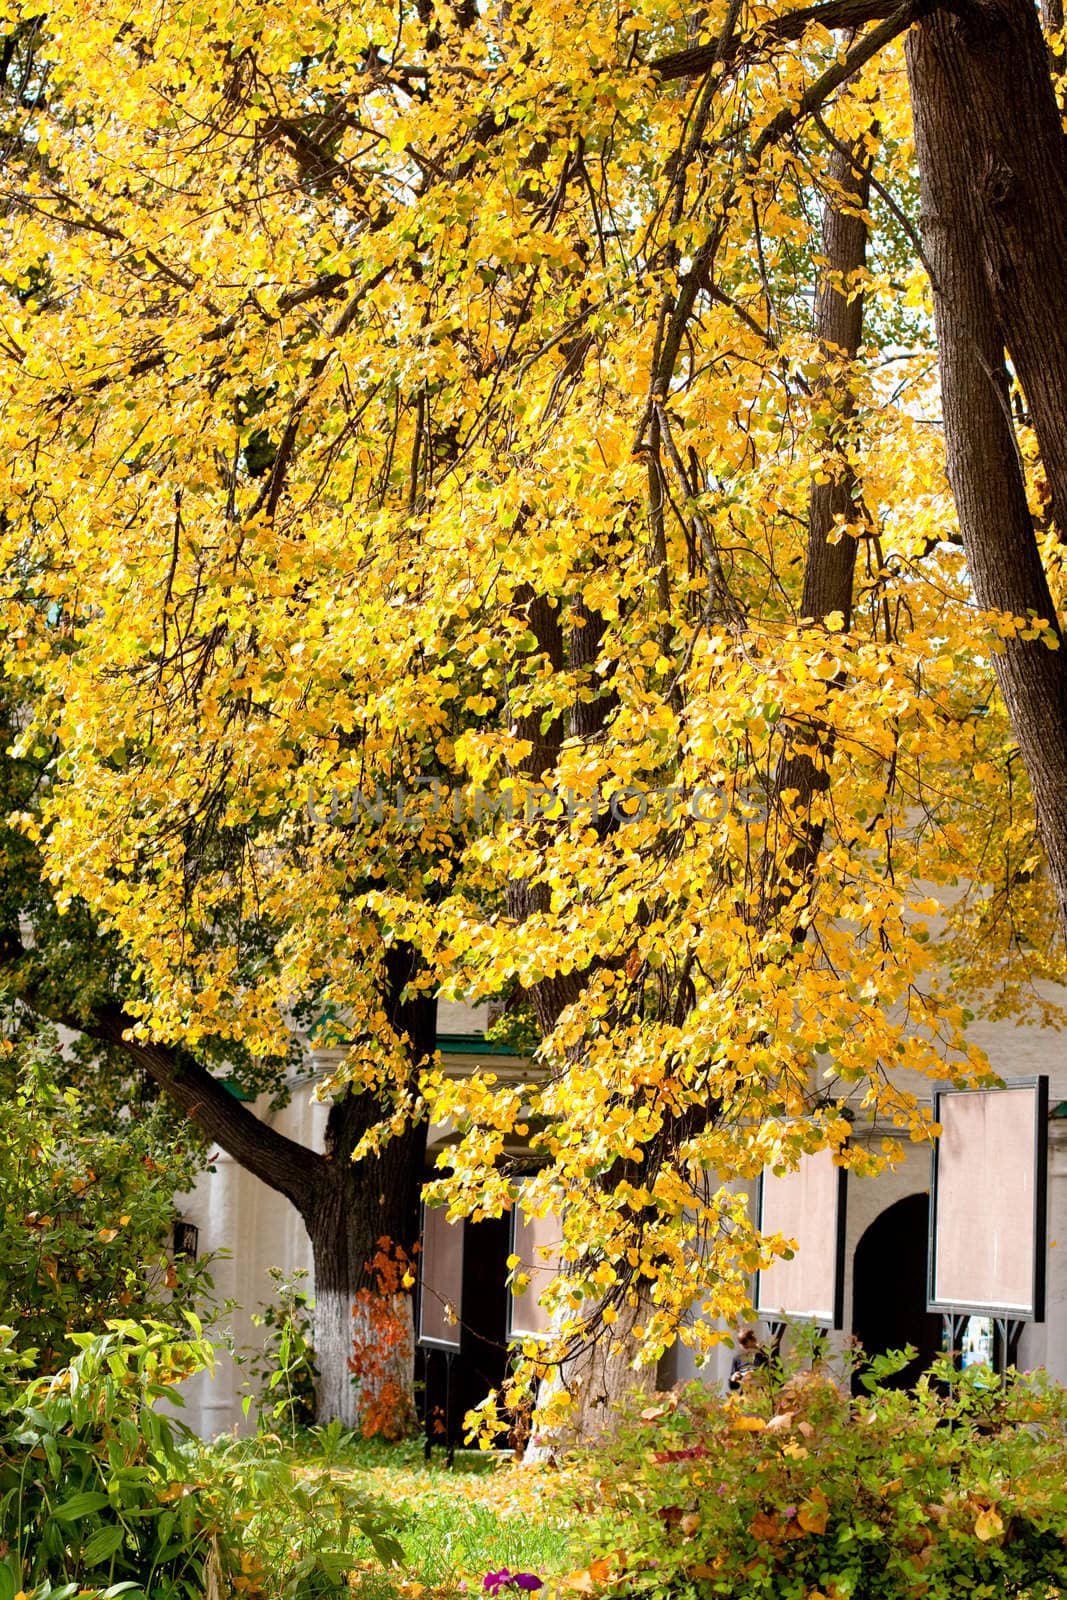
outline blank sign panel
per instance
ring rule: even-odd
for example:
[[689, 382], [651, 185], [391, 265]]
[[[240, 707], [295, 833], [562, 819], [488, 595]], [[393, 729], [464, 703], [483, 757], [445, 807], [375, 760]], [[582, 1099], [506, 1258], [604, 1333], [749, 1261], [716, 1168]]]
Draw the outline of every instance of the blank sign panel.
[[935, 1098], [935, 1116], [942, 1129], [934, 1151], [929, 1309], [986, 1312], [1025, 1319], [1043, 1317], [1046, 1079], [1012, 1084], [1000, 1090], [942, 1091]]
[[420, 1277], [418, 1338], [421, 1344], [448, 1350], [459, 1350], [461, 1339], [464, 1235], [465, 1229], [462, 1220], [449, 1223], [446, 1208], [424, 1207]]
[[540, 1303], [540, 1299], [559, 1270], [562, 1229], [559, 1217], [553, 1211], [542, 1217], [528, 1216], [517, 1204], [512, 1211], [512, 1251], [520, 1260], [519, 1270], [531, 1278], [528, 1287], [519, 1295], [509, 1295], [508, 1335], [513, 1338], [533, 1336], [544, 1337], [550, 1330], [550, 1316]]
[[760, 1182], [759, 1227], [764, 1235], [780, 1234], [797, 1242], [792, 1260], [780, 1260], [757, 1276], [755, 1303], [757, 1314], [771, 1321], [808, 1320], [836, 1328], [842, 1323], [844, 1221], [845, 1217], [845, 1170], [834, 1163], [832, 1150], [825, 1149], [803, 1157], [797, 1169], [778, 1174], [765, 1170]]

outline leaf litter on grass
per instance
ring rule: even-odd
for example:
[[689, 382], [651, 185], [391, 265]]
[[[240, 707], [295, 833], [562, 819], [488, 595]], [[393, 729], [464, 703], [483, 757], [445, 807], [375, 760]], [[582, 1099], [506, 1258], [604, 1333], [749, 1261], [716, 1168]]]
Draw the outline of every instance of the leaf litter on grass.
[[[387, 1570], [365, 1545], [355, 1546], [350, 1583], [363, 1600], [455, 1600], [459, 1597], [484, 1600], [484, 1576], [505, 1569], [552, 1579], [569, 1570], [574, 1518], [567, 1490], [571, 1473], [546, 1466], [524, 1466], [479, 1452], [459, 1452], [454, 1470], [425, 1462], [403, 1447], [369, 1450], [356, 1447], [348, 1461], [330, 1465], [331, 1475], [359, 1481], [362, 1488], [389, 1504], [399, 1516], [406, 1561], [404, 1568]], [[308, 1462], [309, 1472], [323, 1469]]]

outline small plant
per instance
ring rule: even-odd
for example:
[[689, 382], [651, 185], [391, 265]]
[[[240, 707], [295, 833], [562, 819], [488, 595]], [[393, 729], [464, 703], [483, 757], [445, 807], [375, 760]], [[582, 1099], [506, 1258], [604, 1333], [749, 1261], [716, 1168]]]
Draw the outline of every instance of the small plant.
[[127, 1593], [131, 1600], [185, 1600], [210, 1593], [240, 1594], [247, 1600], [320, 1600], [348, 1596], [354, 1549], [366, 1541], [384, 1567], [403, 1561], [394, 1512], [344, 1475], [291, 1462], [276, 1440], [233, 1441], [205, 1447], [178, 1421], [157, 1410], [156, 1401], [176, 1398], [175, 1385], [212, 1365], [213, 1352], [190, 1313], [188, 1338], [163, 1324], [112, 1323], [104, 1335], [76, 1335], [77, 1354], [66, 1368], [49, 1378], [27, 1379], [33, 1356], [14, 1350], [9, 1329], [0, 1329], [0, 1600], [108, 1600]]
[[287, 1275], [274, 1266], [267, 1272], [275, 1287], [275, 1296], [251, 1321], [265, 1330], [262, 1349], [254, 1354], [249, 1365], [260, 1386], [257, 1395], [248, 1395], [244, 1402], [246, 1416], [253, 1403], [257, 1408], [257, 1431], [284, 1435], [294, 1444], [299, 1431], [311, 1427], [315, 1421], [318, 1374], [312, 1337], [313, 1302], [304, 1286], [308, 1273], [299, 1270]]
[[359, 1391], [362, 1432], [365, 1438], [379, 1437], [394, 1442], [406, 1438], [418, 1428], [406, 1374], [413, 1356], [410, 1302], [406, 1290], [414, 1280], [414, 1268], [403, 1248], [384, 1235], [378, 1241], [376, 1253], [367, 1266], [370, 1282], [356, 1294], [353, 1304], [353, 1349], [348, 1365]]

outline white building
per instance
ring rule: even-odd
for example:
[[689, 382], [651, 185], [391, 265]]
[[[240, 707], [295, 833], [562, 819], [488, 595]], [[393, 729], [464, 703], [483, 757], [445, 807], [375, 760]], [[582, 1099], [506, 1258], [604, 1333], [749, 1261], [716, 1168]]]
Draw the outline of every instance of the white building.
[[[931, 1355], [940, 1342], [941, 1319], [925, 1313], [927, 1234], [931, 1157], [928, 1145], [907, 1144], [904, 1162], [872, 1180], [849, 1180], [845, 1260], [844, 1333], [856, 1333], [868, 1350], [897, 1348], [909, 1341]], [[227, 1252], [214, 1270], [217, 1292], [239, 1304], [232, 1325], [238, 1346], [255, 1347], [261, 1337], [249, 1318], [272, 1291], [267, 1269], [305, 1270], [311, 1284], [311, 1248], [298, 1213], [287, 1202], [221, 1152], [192, 1194], [180, 1202], [183, 1217], [199, 1229], [199, 1252]], [[1050, 1081], [1048, 1136], [1048, 1249], [1045, 1323], [1025, 1326], [1016, 1358], [1019, 1368], [1042, 1367], [1067, 1384], [1067, 1036], [1049, 1029], [1006, 1022], [973, 1023], [971, 1032], [1004, 1080], [1046, 1074]], [[465, 1324], [461, 1405], [473, 1404], [503, 1373], [506, 1305], [503, 1262], [509, 1250], [507, 1222], [467, 1224], [463, 1320]], [[490, 1067], [502, 1077], [522, 1071], [519, 1062], [485, 1040], [485, 1014], [463, 1006], [442, 1005], [439, 1022], [442, 1056], [454, 1072]], [[186, 1386], [186, 1420], [205, 1436], [245, 1425], [241, 1405], [247, 1375], [224, 1355], [213, 1380], [203, 1376]], [[271, 1120], [281, 1131], [304, 1144], [321, 1149], [326, 1108], [313, 1099], [315, 1081], [336, 1064], [341, 1051], [314, 1054], [288, 1105]], [[664, 1386], [696, 1374], [691, 1352], [678, 1347], [663, 1362], [659, 1379]], [[726, 1382], [732, 1351], [720, 1345], [700, 1374], [707, 1382]], [[430, 1149], [438, 1147], [443, 1130], [431, 1128]]]

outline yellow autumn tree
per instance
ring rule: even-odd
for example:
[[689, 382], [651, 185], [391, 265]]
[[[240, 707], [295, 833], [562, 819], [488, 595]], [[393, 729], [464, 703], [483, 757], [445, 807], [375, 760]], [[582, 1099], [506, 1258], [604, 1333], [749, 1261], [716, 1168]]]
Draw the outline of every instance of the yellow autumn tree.
[[[995, 663], [1056, 661], [1064, 554], [1049, 508], [1047, 451], [1021, 401], [1012, 443], [1040, 581], [1009, 604], [971, 586], [945, 471], [929, 275], [916, 228], [916, 159], [903, 42], [914, 8], [835, 0], [800, 11], [753, 1], [361, 6], [326, 0], [59, 1], [46, 10], [5, 0], [4, 261], [0, 359], [5, 651], [17, 759], [47, 752], [45, 780], [19, 818], [56, 897], [117, 940], [128, 965], [117, 1031], [174, 1088], [158, 1054], [234, 1046], [263, 1062], [287, 1057], [295, 1016], [330, 1017], [354, 1047], [331, 1092], [354, 1115], [337, 1134], [340, 1156], [381, 1162], [431, 1114], [459, 1132], [436, 1196], [476, 1217], [517, 1203], [516, 1137], [539, 1165], [521, 1203], [560, 1211], [566, 1244], [555, 1299], [559, 1354], [589, 1346], [650, 1359], [679, 1335], [699, 1345], [744, 1312], [760, 1245], [736, 1183], [827, 1145], [860, 1170], [897, 1156], [896, 1137], [925, 1137], [924, 1081], [987, 1070], [965, 1033], [966, 1006], [1022, 1007], [1059, 960], [1055, 830], [1031, 805], [1026, 772], [1048, 775], [996, 692]], [[432, 996], [505, 997], [534, 1018], [539, 1042], [526, 1085], [450, 1080], [432, 1065]], [[321, 1213], [321, 1266], [351, 1192]], [[260, 1173], [295, 1198], [297, 1156]], [[319, 1282], [351, 1297], [352, 1260]]]

